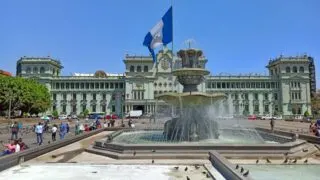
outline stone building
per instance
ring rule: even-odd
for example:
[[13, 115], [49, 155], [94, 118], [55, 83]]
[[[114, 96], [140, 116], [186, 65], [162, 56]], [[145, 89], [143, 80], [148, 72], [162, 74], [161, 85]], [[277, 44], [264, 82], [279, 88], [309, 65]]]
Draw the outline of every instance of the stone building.
[[[157, 55], [157, 63], [154, 64], [151, 56], [136, 56], [126, 55], [124, 59], [125, 71], [123, 74], [110, 74], [103, 71], [97, 71], [93, 74], [87, 74], [75, 73], [71, 76], [61, 76], [60, 73], [63, 67], [60, 62], [49, 57], [45, 58], [22, 57], [17, 63], [17, 76], [28, 77], [36, 77], [40, 82], [45, 84], [51, 92], [53, 104], [50, 111], [56, 110], [60, 113], [71, 114], [79, 114], [87, 109], [91, 112], [104, 112], [108, 114], [114, 113], [121, 115], [131, 110], [143, 110], [144, 113], [151, 114], [158, 108], [165, 106], [164, 102], [159, 102], [154, 99], [155, 95], [167, 92], [182, 92], [182, 87], [171, 73], [172, 69], [179, 68], [181, 63], [179, 58], [175, 56], [171, 62], [172, 54], [170, 50], [165, 49], [160, 51]], [[295, 57], [285, 57], [281, 56], [275, 59], [269, 61], [267, 67], [269, 71], [269, 75], [211, 75], [206, 77], [204, 82], [198, 86], [199, 91], [210, 93], [217, 92], [221, 92], [227, 94], [227, 99], [222, 103], [228, 113], [232, 114], [243, 115], [255, 114], [258, 115], [268, 115], [281, 114], [285, 116], [296, 115], [302, 115], [307, 111], [311, 114], [311, 93], [315, 85], [314, 75], [315, 69], [312, 57], [304, 55]], [[200, 67], [204, 69], [208, 60], [203, 56], [200, 60]]]

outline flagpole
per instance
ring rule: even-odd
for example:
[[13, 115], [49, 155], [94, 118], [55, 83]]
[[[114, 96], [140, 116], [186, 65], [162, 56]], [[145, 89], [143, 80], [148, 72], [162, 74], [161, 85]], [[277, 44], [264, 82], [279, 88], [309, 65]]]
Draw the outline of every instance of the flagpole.
[[[174, 31], [173, 26], [173, 0], [171, 0], [172, 16], [172, 27], [171, 25], [172, 29], [172, 42], [171, 46], [172, 50], [171, 48], [172, 53], [171, 66], [171, 75], [172, 87], [171, 85], [172, 89], [172, 93], [174, 93], [174, 88], [173, 73], [172, 75], [173, 69], [174, 53], [174, 43], [173, 39], [174, 41], [173, 32], [174, 32], [173, 29]], [[171, 111], [171, 115], [173, 119], [174, 117], [174, 107], [172, 104]]]
[[173, 69], [173, 65], [174, 51], [174, 43], [173, 39], [174, 41], [173, 32], [174, 32], [173, 29], [174, 31], [173, 26], [173, 0], [171, 0], [172, 15], [172, 27], [171, 25], [172, 29], [172, 48], [171, 46], [172, 50], [171, 48], [172, 52], [171, 67], [171, 74]]

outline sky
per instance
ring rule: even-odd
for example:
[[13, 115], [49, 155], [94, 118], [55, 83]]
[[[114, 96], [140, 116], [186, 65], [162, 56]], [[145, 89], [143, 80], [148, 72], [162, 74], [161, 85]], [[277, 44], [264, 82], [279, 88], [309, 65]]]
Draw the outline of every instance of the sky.
[[[74, 72], [93, 73], [97, 70], [102, 70], [112, 73], [120, 73], [124, 72], [123, 60], [126, 53], [133, 55], [149, 55], [148, 49], [142, 45], [145, 35], [159, 21], [171, 4], [171, 0], [96, 0], [92, 1], [86, 0], [56, 0], [52, 1], [46, 0], [0, 0], [0, 68], [15, 74], [16, 61], [22, 56], [45, 57], [49, 55], [61, 61], [64, 67], [63, 74], [68, 75]], [[186, 48], [185, 41], [189, 39], [194, 39], [193, 47], [202, 49], [208, 60], [207, 68], [212, 74], [227, 73], [232, 74], [259, 73], [263, 74], [267, 73], [266, 66], [270, 58], [274, 58], [280, 55], [289, 56], [301, 55], [305, 53], [315, 58], [316, 65], [320, 65], [320, 0], [314, 0], [187, 0], [173, 0], [174, 44], [174, 51]], [[320, 87], [320, 67], [316, 66], [317, 72], [317, 86]]]

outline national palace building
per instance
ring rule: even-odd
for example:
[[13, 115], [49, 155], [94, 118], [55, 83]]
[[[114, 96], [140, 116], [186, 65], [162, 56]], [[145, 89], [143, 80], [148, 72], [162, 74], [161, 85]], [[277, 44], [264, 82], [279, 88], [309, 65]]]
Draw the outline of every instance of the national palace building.
[[[155, 95], [167, 92], [182, 92], [182, 87], [176, 79], [171, 73], [171, 68], [175, 69], [179, 67], [181, 63], [179, 58], [175, 56], [171, 64], [172, 54], [170, 50], [164, 49], [157, 54], [157, 63], [154, 64], [151, 56], [136, 56], [126, 55], [123, 61], [125, 65], [125, 72], [120, 74], [110, 74], [100, 70], [92, 74], [75, 73], [70, 76], [62, 76], [61, 71], [63, 67], [60, 61], [47, 57], [43, 58], [39, 57], [23, 57], [17, 61], [17, 76], [28, 78], [35, 78], [47, 86], [52, 96], [52, 107], [48, 113], [56, 110], [60, 114], [79, 114], [87, 109], [91, 112], [104, 112], [107, 114], [115, 113], [121, 115], [132, 110], [143, 110], [144, 113], [152, 114], [158, 106], [165, 106], [164, 102], [158, 102], [154, 99]], [[311, 93], [316, 91], [315, 72], [315, 67], [313, 58], [306, 55], [301, 56], [289, 57], [281, 56], [275, 59], [270, 60], [266, 67], [269, 71], [268, 75], [212, 75], [206, 76], [204, 82], [198, 86], [199, 91], [210, 93], [221, 92], [226, 94], [227, 98], [223, 103], [230, 114], [245, 115], [253, 114], [258, 115], [268, 115], [281, 114], [285, 116], [290, 115], [303, 115], [307, 110], [311, 115]], [[206, 57], [201, 57], [200, 62], [201, 68], [205, 68], [207, 61]]]

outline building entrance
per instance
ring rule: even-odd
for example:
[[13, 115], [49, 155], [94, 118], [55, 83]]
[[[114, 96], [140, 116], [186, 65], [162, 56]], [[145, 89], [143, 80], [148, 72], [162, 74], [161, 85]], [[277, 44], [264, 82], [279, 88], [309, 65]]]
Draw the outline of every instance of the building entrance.
[[143, 105], [133, 105], [133, 110], [142, 110], [142, 114], [143, 113], [145, 112], [145, 106]]

